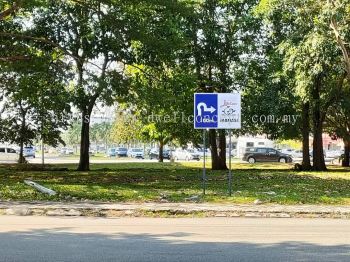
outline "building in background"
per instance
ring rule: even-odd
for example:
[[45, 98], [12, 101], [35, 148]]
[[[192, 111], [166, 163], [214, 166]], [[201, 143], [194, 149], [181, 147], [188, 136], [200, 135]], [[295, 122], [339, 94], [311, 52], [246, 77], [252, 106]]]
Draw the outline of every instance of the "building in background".
[[103, 107], [99, 105], [96, 105], [93, 110], [91, 115], [90, 122], [90, 126], [94, 126], [92, 125], [97, 124], [103, 123], [105, 122], [110, 123], [114, 122], [116, 115], [116, 105], [111, 106], [107, 106]]

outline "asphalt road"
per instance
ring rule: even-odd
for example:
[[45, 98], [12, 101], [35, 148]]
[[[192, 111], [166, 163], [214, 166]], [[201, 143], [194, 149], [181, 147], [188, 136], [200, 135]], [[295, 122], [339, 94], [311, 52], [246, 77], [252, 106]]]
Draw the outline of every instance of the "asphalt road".
[[125, 218], [110, 219], [96, 218], [63, 218], [41, 217], [9, 217], [1, 216], [0, 221], [0, 261], [40, 262], [45, 261], [82, 261], [86, 262], [95, 261], [125, 261], [129, 262], [148, 261], [152, 262], [185, 261], [216, 261], [220, 262], [229, 261], [266, 261], [270, 262], [279, 261], [350, 261], [350, 220], [309, 219], [253, 219], [231, 218], [191, 218], [187, 219]]

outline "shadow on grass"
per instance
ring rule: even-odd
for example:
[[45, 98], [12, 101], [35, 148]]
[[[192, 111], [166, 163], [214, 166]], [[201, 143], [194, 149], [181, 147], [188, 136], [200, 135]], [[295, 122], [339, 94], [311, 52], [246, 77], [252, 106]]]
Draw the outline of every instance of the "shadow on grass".
[[[138, 163], [111, 163], [91, 164], [91, 170], [88, 172], [105, 172], [125, 170], [143, 171], [147, 171], [151, 170], [155, 172], [161, 172], [165, 170], [202, 170], [202, 164], [195, 162], [178, 162], [172, 163], [168, 162], [162, 163], [156, 162], [148, 163], [150, 162], [142, 163], [136, 162]], [[24, 164], [10, 163], [8, 164], [0, 164], [0, 169], [6, 170], [27, 171], [73, 171], [80, 173], [82, 173], [76, 170], [77, 166], [76, 164], [48, 164], [43, 166], [40, 164]], [[233, 163], [232, 169], [237, 171], [246, 170], [258, 171], [265, 170], [283, 172], [287, 172], [294, 171], [294, 164], [268, 163], [261, 162], [263, 163], [250, 164], [246, 163]], [[317, 171], [307, 171], [310, 172], [318, 173], [335, 172], [350, 172], [350, 167], [343, 167], [335, 165], [329, 165], [328, 170], [323, 172]], [[206, 165], [207, 170], [211, 170], [210, 165]]]
[[214, 262], [237, 261], [257, 261], [261, 262], [290, 261], [316, 261], [320, 262], [343, 261], [350, 261], [350, 245], [321, 245], [297, 241], [292, 242], [262, 243], [254, 243], [254, 241], [220, 242], [191, 241], [186, 239], [197, 236], [195, 234], [186, 232], [177, 232], [166, 234], [134, 234], [122, 233], [118, 234], [82, 233], [75, 232], [67, 228], [53, 228], [51, 229], [35, 229], [23, 232], [10, 232], [0, 233], [0, 246], [1, 254], [0, 261], [21, 261], [25, 262], [58, 261], [82, 261], [87, 262], [94, 261], [125, 261], [132, 262], [141, 261], [164, 262], [197, 261], [201, 262], [210, 261]]
[[[201, 195], [202, 189], [202, 176], [200, 168], [182, 166], [178, 164], [173, 165], [169, 163], [162, 164], [156, 163], [121, 163], [114, 165], [115, 170], [93, 170], [89, 172], [57, 171], [24, 171], [12, 170], [2, 165], [0, 175], [0, 199], [19, 200], [65, 200], [68, 195], [80, 199], [107, 201], [160, 201], [162, 193], [166, 195], [166, 201], [181, 202], [194, 195]], [[350, 172], [337, 171], [319, 173], [311, 172], [297, 172], [286, 169], [233, 169], [233, 189], [235, 193], [232, 198], [227, 197], [228, 187], [228, 171], [207, 170], [207, 195], [203, 201], [218, 202], [251, 203], [258, 198], [268, 203], [291, 204], [350, 204]], [[28, 178], [57, 191], [59, 195], [51, 198], [39, 193], [23, 184], [23, 180]]]

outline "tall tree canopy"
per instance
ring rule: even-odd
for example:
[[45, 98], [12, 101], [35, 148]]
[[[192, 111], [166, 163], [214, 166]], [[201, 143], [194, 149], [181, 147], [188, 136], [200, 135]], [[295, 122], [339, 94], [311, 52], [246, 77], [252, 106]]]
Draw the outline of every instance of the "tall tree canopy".
[[[284, 72], [292, 78], [292, 87], [304, 106], [304, 116], [310, 115], [313, 137], [313, 161], [314, 169], [319, 170], [326, 170], [325, 166], [322, 139], [323, 126], [328, 108], [336, 100], [337, 100], [344, 82], [345, 72], [342, 60], [342, 55], [331, 29], [332, 19], [330, 5], [318, 1], [276, 1], [262, 0], [257, 11], [264, 14], [266, 25], [269, 29], [270, 35], [275, 41], [274, 47], [283, 57], [283, 62]], [[308, 131], [304, 129], [303, 134], [305, 139], [309, 136]], [[308, 121], [309, 117], [304, 117], [304, 121]], [[304, 160], [307, 153], [304, 149]], [[307, 127], [307, 123], [304, 123], [303, 127]], [[309, 166], [308, 162], [305, 167]]]

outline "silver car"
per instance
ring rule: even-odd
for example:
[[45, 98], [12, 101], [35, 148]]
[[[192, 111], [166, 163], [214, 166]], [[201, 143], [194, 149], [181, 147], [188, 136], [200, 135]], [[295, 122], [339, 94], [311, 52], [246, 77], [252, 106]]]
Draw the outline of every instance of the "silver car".
[[201, 157], [200, 154], [192, 149], [185, 149], [177, 148], [173, 153], [173, 158], [176, 160], [187, 160], [185, 161], [193, 160], [197, 160], [199, 161]]
[[128, 155], [129, 157], [134, 158], [140, 158], [144, 159], [144, 152], [142, 148], [131, 148], [130, 150], [129, 148]]
[[31, 157], [34, 158], [35, 158], [35, 149], [33, 147], [29, 146], [28, 147], [24, 147], [23, 150], [23, 156], [27, 158]]
[[13, 148], [5, 147], [0, 147], [0, 161], [9, 161], [14, 162], [12, 161], [17, 161], [19, 160], [19, 156], [17, 152]]

